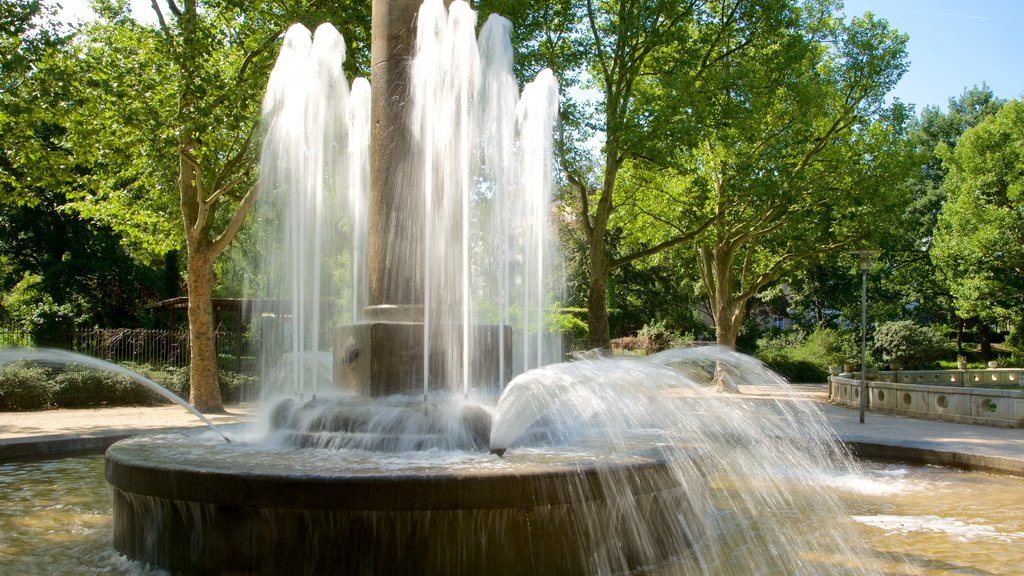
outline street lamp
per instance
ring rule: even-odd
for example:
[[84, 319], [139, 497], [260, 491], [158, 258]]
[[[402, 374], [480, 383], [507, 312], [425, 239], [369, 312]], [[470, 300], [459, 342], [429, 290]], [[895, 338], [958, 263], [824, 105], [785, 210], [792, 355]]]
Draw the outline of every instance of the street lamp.
[[861, 358], [859, 406], [859, 421], [862, 425], [865, 421], [865, 415], [867, 404], [866, 367], [866, 315], [867, 293], [867, 273], [870, 267], [870, 257], [880, 251], [863, 249], [850, 252], [857, 255], [859, 260], [859, 270], [862, 276], [862, 304], [861, 333]]

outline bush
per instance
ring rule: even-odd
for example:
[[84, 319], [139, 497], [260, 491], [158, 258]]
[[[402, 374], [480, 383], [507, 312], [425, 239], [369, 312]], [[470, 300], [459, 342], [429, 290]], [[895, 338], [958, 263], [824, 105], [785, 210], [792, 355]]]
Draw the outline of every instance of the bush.
[[859, 358], [859, 342], [853, 333], [827, 327], [817, 327], [808, 337], [797, 353], [796, 357], [815, 362], [825, 367], [842, 365]]
[[798, 329], [781, 332], [770, 333], [759, 338], [756, 343], [756, 349], [755, 356], [762, 357], [785, 356], [790, 354], [792, 350], [803, 344], [806, 337], [803, 331]]
[[668, 329], [665, 321], [660, 321], [653, 324], [646, 324], [638, 332], [636, 336], [628, 336], [612, 340], [611, 345], [612, 350], [618, 352], [635, 353], [643, 355], [649, 355], [678, 345], [683, 342], [692, 341], [693, 335], [680, 335]]
[[1024, 328], [1016, 325], [1005, 340], [1005, 344], [1014, 352], [1014, 356], [1024, 355]]
[[860, 355], [853, 333], [827, 327], [818, 327], [808, 334], [799, 329], [791, 330], [760, 338], [757, 343], [757, 357], [792, 382], [823, 382], [827, 380], [829, 367], [851, 361]]
[[932, 367], [940, 358], [951, 354], [948, 344], [942, 337], [929, 327], [921, 326], [908, 320], [881, 323], [874, 333], [874, 347], [885, 363], [897, 363], [901, 368], [911, 368], [922, 369]]
[[64, 346], [70, 341], [76, 320], [74, 308], [69, 304], [55, 302], [52, 296], [44, 290], [42, 276], [26, 272], [21, 280], [9, 290], [7, 294], [0, 299], [0, 304], [13, 325], [23, 334], [28, 334], [32, 342], [38, 345], [47, 345]]
[[168, 401], [163, 397], [143, 384], [127, 377], [97, 370], [71, 370], [58, 374], [53, 380], [53, 403], [60, 408], [85, 408], [107, 406], [140, 406], [158, 405]]
[[225, 403], [232, 403], [256, 399], [259, 395], [259, 382], [257, 377], [253, 375], [230, 371], [221, 370], [219, 376], [218, 382], [222, 398]]
[[791, 382], [796, 383], [819, 383], [828, 381], [828, 372], [818, 364], [807, 360], [800, 360], [782, 354], [778, 355], [768, 355], [758, 358], [770, 368]]
[[53, 399], [53, 391], [50, 381], [51, 375], [49, 370], [39, 366], [22, 363], [18, 363], [0, 368], [0, 411], [23, 411], [42, 410], [55, 407]]

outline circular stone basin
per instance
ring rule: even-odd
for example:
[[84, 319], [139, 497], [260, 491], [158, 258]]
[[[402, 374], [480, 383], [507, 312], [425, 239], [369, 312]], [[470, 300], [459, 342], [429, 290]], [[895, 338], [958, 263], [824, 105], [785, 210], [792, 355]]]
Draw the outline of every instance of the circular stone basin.
[[704, 484], [683, 486], [677, 466], [654, 453], [605, 454], [584, 452], [525, 451], [504, 457], [467, 452], [384, 454], [274, 448], [241, 442], [213, 444], [207, 433], [143, 436], [116, 443], [106, 453], [106, 478], [113, 491], [114, 548], [131, 558], [191, 574], [351, 573], [356, 574], [590, 574], [603, 571], [629, 571], [669, 561], [689, 550], [708, 522], [698, 503], [706, 502]]

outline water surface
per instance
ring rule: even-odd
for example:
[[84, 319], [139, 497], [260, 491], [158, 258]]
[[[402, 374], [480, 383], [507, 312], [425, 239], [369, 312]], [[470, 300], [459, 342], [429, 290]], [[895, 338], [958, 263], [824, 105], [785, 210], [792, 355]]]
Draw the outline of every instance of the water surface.
[[[1021, 478], [943, 468], [865, 462], [862, 474], [820, 479], [833, 486], [870, 549], [871, 557], [858, 559], [830, 558], [808, 558], [809, 565], [834, 565], [860, 561], [876, 563], [883, 573], [940, 575], [969, 574], [1011, 575], [1024, 573], [1024, 505], [1020, 498], [1024, 485]], [[0, 574], [45, 574], [64, 575], [97, 574], [119, 575], [166, 574], [119, 557], [110, 544], [111, 516], [110, 498], [103, 478], [103, 456], [88, 456], [0, 464]], [[712, 499], [722, 503], [734, 501], [731, 493], [743, 487], [720, 484], [712, 486]], [[729, 567], [735, 574], [750, 573], [750, 566]], [[728, 527], [728, 516], [736, 511], [723, 510], [722, 527]]]

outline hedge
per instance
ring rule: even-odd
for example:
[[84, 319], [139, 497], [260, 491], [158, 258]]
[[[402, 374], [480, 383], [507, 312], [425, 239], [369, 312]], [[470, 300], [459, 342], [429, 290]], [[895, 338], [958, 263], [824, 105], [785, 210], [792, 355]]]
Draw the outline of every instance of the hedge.
[[[0, 411], [34, 411], [59, 408], [86, 408], [112, 406], [149, 406], [169, 403], [166, 399], [142, 384], [120, 375], [98, 370], [42, 366], [29, 363], [18, 363], [0, 367]], [[181, 398], [188, 398], [188, 369], [172, 367], [154, 368], [147, 366], [130, 364], [125, 366], [156, 382]], [[257, 379], [253, 376], [221, 369], [219, 381], [223, 401], [230, 403], [254, 398], [257, 393]]]

